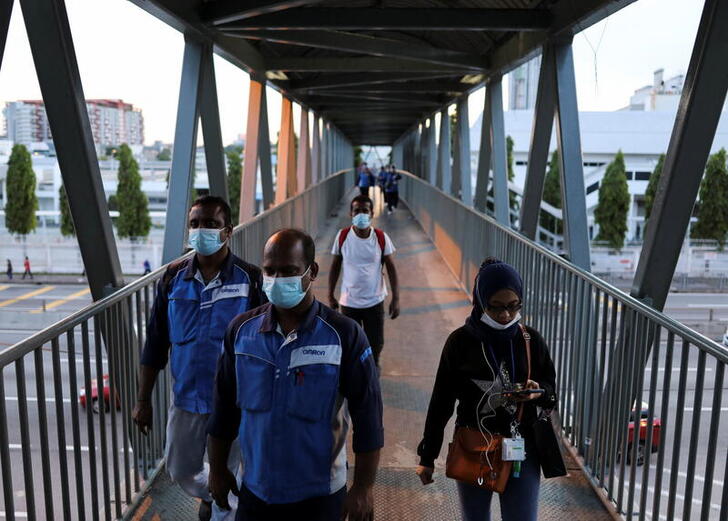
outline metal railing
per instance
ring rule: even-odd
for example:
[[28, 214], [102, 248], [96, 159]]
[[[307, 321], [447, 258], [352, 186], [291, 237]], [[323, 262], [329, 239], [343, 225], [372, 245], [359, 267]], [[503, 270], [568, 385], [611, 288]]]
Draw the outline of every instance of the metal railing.
[[728, 389], [724, 378], [728, 349], [673, 320], [507, 228], [411, 174], [405, 173], [399, 187], [402, 197], [464, 287], [469, 290], [482, 260], [491, 255], [513, 264], [524, 278], [524, 321], [541, 332], [548, 345], [557, 370], [557, 388], [563, 437], [577, 450], [589, 478], [625, 519], [728, 520], [728, 467], [725, 460], [728, 453], [728, 407], [722, 407], [722, 393]]
[[[8, 520], [108, 520], [122, 518], [161, 467], [164, 451], [164, 436], [170, 392], [171, 378], [168, 371], [161, 372], [153, 395], [154, 421], [150, 436], [142, 436], [131, 422], [130, 414], [136, 398], [139, 360], [157, 284], [164, 272], [163, 267], [44, 330], [0, 352], [0, 460], [2, 467], [3, 508], [0, 516]], [[315, 233], [345, 193], [348, 182], [344, 170], [329, 177], [304, 192], [236, 227], [231, 243], [232, 251], [252, 263], [259, 263], [264, 241], [272, 232], [281, 227], [299, 227]]]

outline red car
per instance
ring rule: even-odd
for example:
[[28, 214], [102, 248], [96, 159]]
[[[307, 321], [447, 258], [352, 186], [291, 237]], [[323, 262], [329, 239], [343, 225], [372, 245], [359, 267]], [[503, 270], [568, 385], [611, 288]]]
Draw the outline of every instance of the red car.
[[[643, 403], [639, 416], [639, 444], [637, 448], [637, 459], [636, 463], [639, 467], [644, 464], [645, 456], [645, 447], [647, 443], [649, 412], [647, 405]], [[653, 418], [652, 423], [652, 435], [650, 452], [654, 453], [658, 451], [661, 437], [661, 420], [658, 418]], [[630, 417], [630, 421], [628, 425], [628, 436], [627, 463], [631, 465], [632, 453], [632, 449], [635, 437], [634, 433], [635, 429], [635, 417], [636, 409], [633, 409]]]
[[[104, 411], [110, 411], [110, 392], [109, 375], [107, 374], [103, 376], [103, 387]], [[93, 411], [98, 414], [98, 392], [97, 379], [91, 379], [91, 398]], [[82, 407], [86, 409], [87, 401], [87, 396], [85, 388], [83, 386], [80, 390], [79, 402]], [[120, 410], [121, 406], [118, 394], [116, 394], [116, 409]]]

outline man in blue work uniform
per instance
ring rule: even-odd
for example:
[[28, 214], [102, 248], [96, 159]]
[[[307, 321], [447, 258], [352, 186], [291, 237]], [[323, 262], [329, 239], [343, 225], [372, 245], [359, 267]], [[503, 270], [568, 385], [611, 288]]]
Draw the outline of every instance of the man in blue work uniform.
[[[141, 358], [138, 399], [132, 416], [145, 435], [152, 426], [151, 394], [158, 374], [171, 358], [171, 370], [174, 381], [172, 406], [169, 412], [165, 452], [167, 468], [172, 478], [190, 495], [202, 499], [199, 515], [201, 520], [232, 519], [235, 515], [213, 506], [207, 483], [208, 465], [204, 462], [207, 420], [212, 409], [214, 374], [222, 349], [222, 340], [227, 326], [234, 317], [265, 302], [262, 292], [262, 276], [260, 270], [233, 255], [227, 243], [232, 233], [231, 211], [227, 203], [220, 197], [202, 196], [193, 203], [188, 216], [190, 246], [197, 252], [194, 256], [170, 264], [160, 283], [148, 326], [146, 343]], [[231, 454], [228, 463], [233, 473], [239, 466], [239, 452]]]
[[[312, 238], [299, 230], [280, 230], [267, 241], [263, 259], [263, 286], [270, 303], [235, 318], [228, 328], [216, 378], [214, 408], [208, 424], [211, 492], [216, 502], [225, 508], [230, 490], [239, 494], [237, 521], [274, 521], [295, 519], [303, 521], [369, 521], [373, 515], [373, 486], [383, 439], [381, 394], [371, 349], [364, 333], [357, 324], [315, 300], [311, 286], [319, 271]], [[240, 441], [244, 471], [239, 493], [235, 478], [225, 464], [236, 435]], [[353, 424], [353, 450], [356, 456], [353, 486], [347, 493], [346, 440], [350, 418]]]
[[375, 185], [376, 181], [368, 166], [366, 162], [360, 166], [360, 168], [358, 176], [357, 185], [359, 187], [361, 195], [369, 196], [369, 188]]

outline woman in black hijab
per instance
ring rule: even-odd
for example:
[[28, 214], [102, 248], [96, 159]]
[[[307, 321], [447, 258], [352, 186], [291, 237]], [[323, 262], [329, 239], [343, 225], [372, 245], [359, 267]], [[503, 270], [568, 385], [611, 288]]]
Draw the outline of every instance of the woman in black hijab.
[[[525, 444], [526, 460], [513, 465], [514, 469], [500, 498], [503, 521], [536, 521], [540, 480], [539, 456], [533, 438], [533, 428], [537, 415], [536, 406], [551, 409], [555, 404], [555, 371], [544, 340], [536, 330], [520, 324], [523, 292], [521, 277], [513, 267], [490, 257], [482, 265], [476, 278], [473, 296], [473, 309], [464, 326], [451, 333], [444, 346], [428, 411], [423, 438], [417, 451], [421, 461], [417, 471], [423, 484], [433, 483], [434, 462], [440, 453], [445, 429], [457, 400], [456, 429], [467, 428], [483, 433], [483, 440], [496, 433], [508, 438], [522, 437]], [[474, 483], [458, 481], [457, 486], [464, 521], [489, 521], [492, 492]], [[518, 396], [508, 395], [507, 391], [520, 388], [537, 391]], [[526, 351], [526, 335], [530, 337], [530, 357]]]

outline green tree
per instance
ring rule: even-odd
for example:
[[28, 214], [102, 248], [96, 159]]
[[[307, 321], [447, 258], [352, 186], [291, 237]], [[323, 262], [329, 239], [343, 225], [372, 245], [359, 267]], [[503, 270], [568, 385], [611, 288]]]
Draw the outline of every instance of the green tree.
[[117, 157], [119, 161], [117, 196], [117, 202], [119, 210], [119, 217], [117, 223], [118, 237], [146, 237], [149, 233], [151, 226], [151, 221], [148, 210], [148, 200], [146, 196], [141, 190], [141, 178], [136, 160], [133, 157], [131, 149], [126, 144], [122, 144], [117, 153]]
[[59, 201], [61, 221], [60, 226], [60, 230], [63, 236], [74, 236], [76, 235], [74, 223], [73, 223], [65, 187], [66, 186], [62, 185], [59, 189]]
[[[558, 150], [553, 151], [549, 162], [546, 176], [544, 182], [543, 194], [542, 198], [544, 202], [558, 209], [562, 208], [560, 176], [560, 160]], [[559, 219], [549, 213], [542, 210], [540, 213], [540, 222], [542, 227], [552, 233], [560, 235], [563, 234], [563, 222]]]
[[649, 219], [653, 206], [658, 184], [661, 176], [665, 158], [665, 154], [661, 154], [658, 159], [658, 161], [650, 177], [648, 185], [645, 194], [645, 223]]
[[[507, 171], [508, 181], [513, 181], [515, 176], [514, 169], [514, 158], [513, 156], [514, 140], [509, 134], [506, 139], [507, 159]], [[520, 206], [515, 193], [509, 189], [509, 206], [517, 215]], [[515, 217], [511, 216], [511, 221], [515, 221]]]
[[26, 235], [36, 228], [36, 217], [35, 213], [38, 208], [38, 202], [35, 194], [36, 182], [36, 177], [32, 167], [32, 162], [30, 154], [24, 145], [16, 144], [13, 148], [8, 163], [6, 187], [7, 201], [5, 207], [5, 216], [6, 226], [9, 232], [22, 235]]
[[226, 153], [227, 159], [227, 179], [229, 198], [229, 202], [231, 207], [233, 224], [237, 224], [239, 219], [239, 211], [240, 193], [242, 173], [242, 160], [240, 154], [235, 150], [231, 150]]
[[363, 150], [361, 146], [355, 146], [354, 149], [354, 166], [355, 168], [359, 166], [362, 162], [362, 160]]
[[599, 226], [599, 234], [595, 239], [608, 242], [610, 247], [619, 250], [623, 247], [627, 229], [627, 218], [630, 202], [630, 198], [627, 181], [623, 154], [620, 149], [613, 161], [608, 165], [605, 175], [600, 185], [597, 206], [594, 212], [595, 221]]
[[721, 251], [725, 244], [728, 231], [728, 172], [726, 168], [726, 150], [722, 149], [715, 154], [711, 155], [706, 165], [705, 173], [700, 186], [697, 220], [691, 231], [691, 237], [700, 239], [713, 239], [718, 241]]
[[170, 161], [171, 159], [171, 151], [169, 148], [165, 148], [159, 152], [155, 158], [159, 161]]

